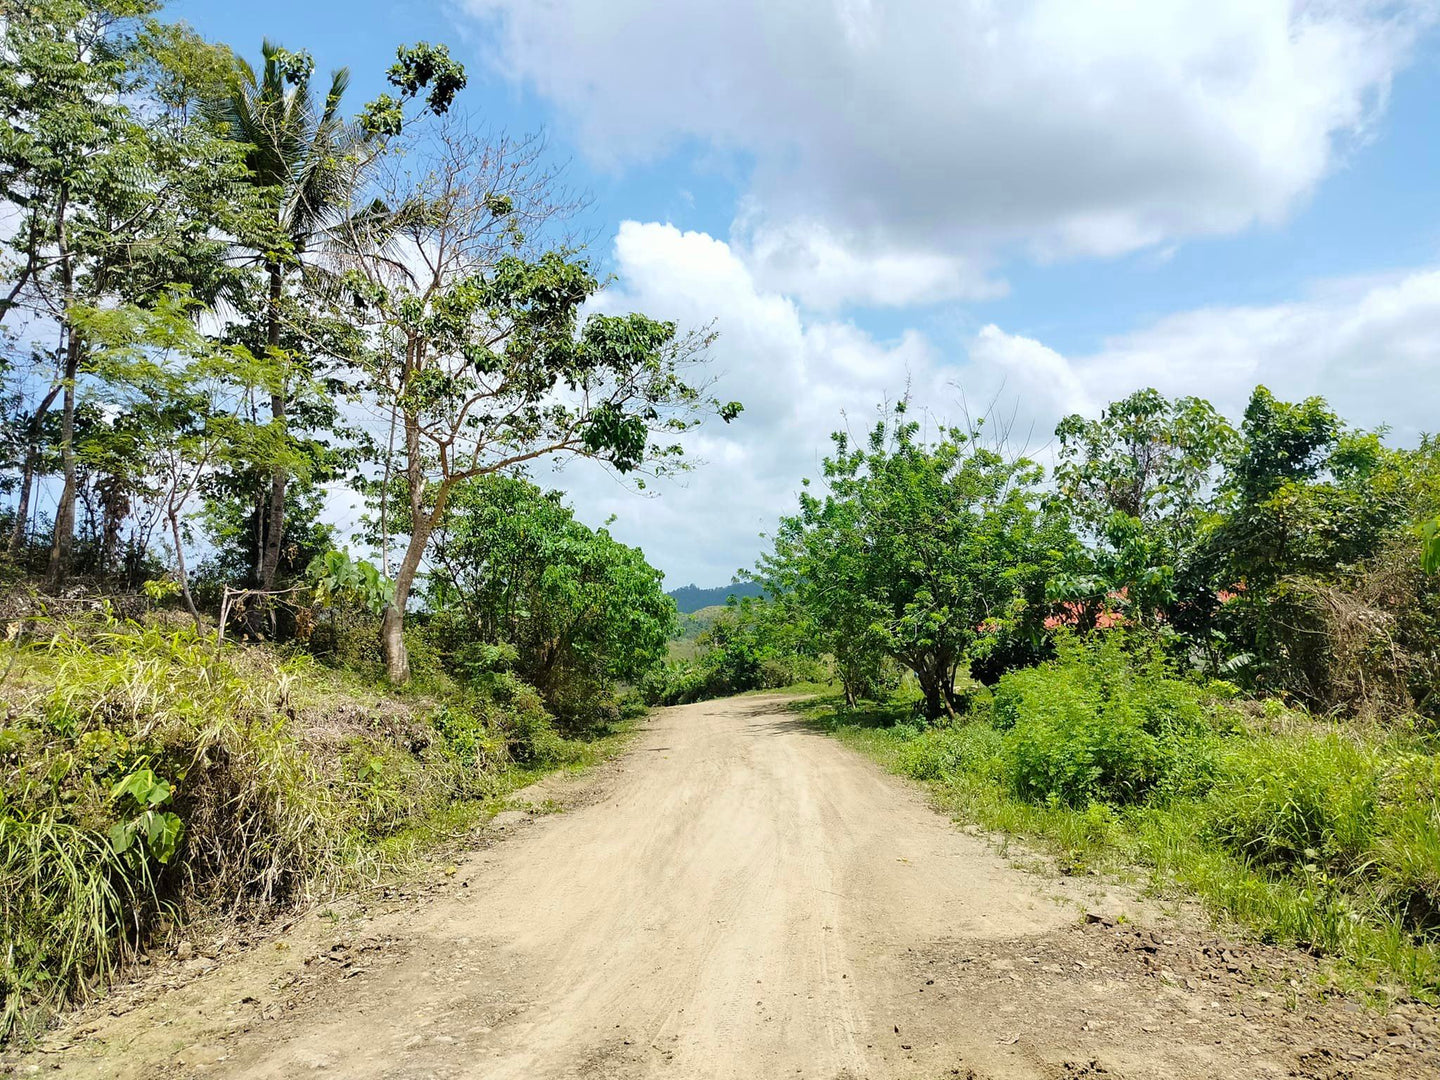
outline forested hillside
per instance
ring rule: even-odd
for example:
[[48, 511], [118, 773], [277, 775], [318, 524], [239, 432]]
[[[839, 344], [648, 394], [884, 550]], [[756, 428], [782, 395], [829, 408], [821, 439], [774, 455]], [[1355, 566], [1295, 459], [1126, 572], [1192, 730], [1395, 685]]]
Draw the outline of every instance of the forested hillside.
[[705, 608], [725, 605], [730, 598], [743, 599], [757, 597], [763, 595], [763, 587], [754, 582], [735, 582], [729, 585], [710, 588], [702, 588], [692, 584], [669, 591], [668, 595], [676, 602], [677, 609], [683, 614], [695, 613]]

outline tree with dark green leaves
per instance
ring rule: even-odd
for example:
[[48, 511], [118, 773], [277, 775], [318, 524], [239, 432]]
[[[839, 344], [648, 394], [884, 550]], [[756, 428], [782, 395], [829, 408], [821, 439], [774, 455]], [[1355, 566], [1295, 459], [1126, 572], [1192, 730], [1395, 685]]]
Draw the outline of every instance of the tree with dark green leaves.
[[456, 485], [432, 544], [426, 588], [427, 607], [435, 618], [445, 618], [466, 628], [460, 636], [485, 645], [509, 645], [516, 651], [516, 672], [540, 690], [550, 708], [563, 717], [582, 711], [585, 703], [623, 683], [634, 685], [664, 659], [676, 619], [674, 602], [663, 593], [663, 574], [647, 563], [641, 551], [616, 541], [605, 529], [593, 530], [576, 520], [557, 492], [545, 492], [519, 476], [485, 475]]
[[1058, 504], [1067, 511], [1090, 548], [1082, 566], [1053, 580], [1050, 596], [1086, 613], [1082, 623], [1091, 626], [1104, 608], [1119, 607], [1131, 620], [1149, 624], [1176, 616], [1177, 576], [1186, 569], [1211, 506], [1222, 468], [1239, 443], [1235, 431], [1210, 403], [1192, 396], [1171, 400], [1148, 388], [1107, 406], [1096, 419], [1068, 415], [1057, 427], [1058, 450], [1053, 479]]
[[855, 542], [860, 534], [863, 505], [856, 499], [817, 498], [807, 490], [801, 493], [801, 513], [782, 518], [774, 537], [771, 552], [763, 557], [758, 571], [771, 594], [779, 598], [794, 621], [802, 623], [820, 651], [832, 657], [847, 705], [853, 708], [861, 698], [874, 699], [883, 693], [887, 642], [874, 605], [864, 586], [869, 571], [867, 547]]
[[824, 496], [803, 495], [799, 514], [784, 521], [771, 575], [778, 583], [790, 578], [811, 617], [832, 635], [858, 634], [857, 648], [879, 650], [916, 674], [930, 720], [956, 714], [955, 679], [1000, 637], [1038, 637], [1045, 613], [1045, 582], [1069, 546], [1067, 526], [1059, 514], [1040, 506], [1041, 468], [1024, 459], [1010, 459], [983, 441], [979, 430], [943, 426], [928, 440], [902, 403], [857, 446], [844, 431], [832, 436], [836, 451], [823, 463]]

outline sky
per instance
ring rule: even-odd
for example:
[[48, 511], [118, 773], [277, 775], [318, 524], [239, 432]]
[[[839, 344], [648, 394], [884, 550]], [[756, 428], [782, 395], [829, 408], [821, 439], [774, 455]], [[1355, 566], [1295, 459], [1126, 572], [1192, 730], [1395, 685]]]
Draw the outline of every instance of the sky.
[[264, 36], [313, 54], [320, 69], [349, 66], [356, 106], [379, 91], [398, 43], [445, 42], [471, 75], [462, 107], [495, 130], [544, 133], [551, 159], [589, 200], [581, 222], [595, 263], [612, 281], [595, 305], [718, 330], [707, 368], [719, 397], [745, 403], [739, 421], [707, 424], [691, 440], [696, 467], [686, 478], [637, 489], [583, 462], [533, 479], [566, 490], [580, 518], [642, 548], [672, 586], [721, 584], [754, 562], [778, 516], [793, 509], [802, 477], [814, 477], [836, 428], [868, 429], [880, 404], [906, 394], [938, 422], [989, 413], [1017, 448], [1044, 458], [1057, 419], [1073, 411], [1092, 415], [1140, 387], [1204, 396], [1236, 420], [1257, 383], [1286, 398], [1320, 394], [1356, 426], [1386, 426], [1397, 445], [1434, 430], [1440, 381], [1440, 0], [633, 0], [177, 0], [167, 11], [251, 57]]

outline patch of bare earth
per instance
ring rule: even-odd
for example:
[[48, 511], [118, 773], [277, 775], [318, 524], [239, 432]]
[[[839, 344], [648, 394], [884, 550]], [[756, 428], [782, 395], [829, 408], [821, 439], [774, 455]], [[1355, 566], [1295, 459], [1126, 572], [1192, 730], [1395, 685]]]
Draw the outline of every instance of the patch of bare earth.
[[42, 1051], [10, 1061], [11, 1072], [67, 1076], [481, 1078], [820, 1078], [1303, 1077], [1312, 1080], [1440, 1075], [1436, 1011], [1406, 1003], [1385, 1014], [1317, 993], [1316, 962], [1299, 953], [1219, 938], [1195, 919], [1172, 918], [1095, 879], [1060, 879], [1012, 867], [985, 839], [955, 828], [912, 788], [795, 719], [774, 700], [749, 698], [671, 709], [657, 715], [623, 759], [582, 779], [556, 778], [529, 801], [565, 807], [558, 815], [507, 814], [452, 870], [314, 910], [274, 937], [157, 962], [149, 978], [112, 994], [53, 1034]]

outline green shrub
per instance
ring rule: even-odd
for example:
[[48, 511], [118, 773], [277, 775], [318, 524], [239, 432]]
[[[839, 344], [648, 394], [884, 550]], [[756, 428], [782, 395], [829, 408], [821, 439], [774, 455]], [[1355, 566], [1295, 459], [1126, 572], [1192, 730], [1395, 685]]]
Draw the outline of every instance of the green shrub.
[[987, 778], [998, 778], [1003, 772], [1004, 736], [987, 723], [974, 722], [955, 726], [929, 729], [920, 732], [905, 744], [901, 757], [903, 772], [917, 779], [933, 780], [964, 773]]
[[479, 774], [501, 767], [509, 760], [508, 748], [503, 734], [488, 723], [483, 713], [459, 705], [443, 704], [433, 711], [429, 719], [446, 747], [467, 769]]
[[1169, 797], [1203, 791], [1212, 780], [1215, 764], [1215, 710], [1209, 696], [1194, 684], [1175, 678], [1163, 657], [1141, 644], [1137, 656], [1127, 651], [1123, 637], [1109, 634], [1097, 642], [1060, 641], [1058, 659], [1005, 675], [996, 686], [991, 710], [994, 726], [1004, 731], [1007, 780], [1017, 796], [1039, 802], [1053, 801], [1076, 807], [1098, 800], [1117, 806], [1139, 802], [1154, 795]]
[[1219, 841], [1259, 863], [1291, 867], [1316, 866], [1332, 872], [1347, 873], [1363, 863], [1375, 837], [1382, 764], [1375, 747], [1337, 732], [1322, 735], [1266, 736], [1233, 740], [1223, 756], [1220, 775], [1207, 800], [1209, 827]]
[[1096, 799], [1118, 805], [1141, 800], [1161, 776], [1161, 757], [1158, 740], [1142, 727], [1137, 716], [1130, 710], [1115, 708], [1104, 710], [1071, 695], [1059, 694], [1048, 701], [1045, 710], [1029, 714], [1012, 728], [1006, 741], [1007, 772], [1011, 786], [1018, 796], [1039, 802], [1054, 801], [1081, 807]]

